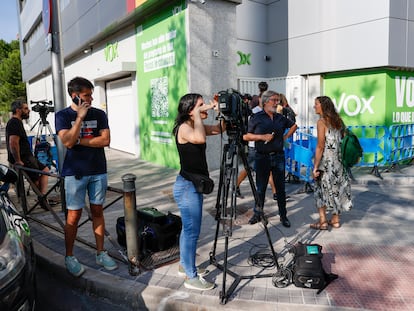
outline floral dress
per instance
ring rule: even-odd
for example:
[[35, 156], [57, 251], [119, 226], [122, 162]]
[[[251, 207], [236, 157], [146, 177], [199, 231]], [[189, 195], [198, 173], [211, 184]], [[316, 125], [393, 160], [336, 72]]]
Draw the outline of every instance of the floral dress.
[[352, 207], [351, 189], [349, 177], [342, 164], [341, 150], [340, 146], [341, 140], [341, 131], [336, 129], [328, 128], [325, 133], [325, 142], [324, 151], [318, 168], [321, 172], [322, 176], [315, 181], [315, 188], [314, 195], [317, 209], [324, 206], [335, 214], [339, 214], [343, 211], [349, 211]]

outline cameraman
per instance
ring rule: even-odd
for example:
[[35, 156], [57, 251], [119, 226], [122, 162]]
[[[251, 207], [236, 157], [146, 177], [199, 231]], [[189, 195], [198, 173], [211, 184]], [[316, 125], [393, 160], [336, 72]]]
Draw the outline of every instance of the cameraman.
[[[261, 98], [262, 100], [263, 110], [253, 115], [249, 121], [247, 134], [243, 135], [243, 139], [247, 141], [255, 141], [256, 151], [256, 184], [259, 201], [254, 209], [254, 215], [249, 221], [250, 224], [258, 223], [263, 215], [263, 209], [266, 189], [270, 173], [272, 172], [273, 180], [277, 190], [277, 199], [279, 210], [280, 219], [283, 226], [290, 227], [290, 223], [287, 217], [286, 204], [285, 181], [285, 168], [284, 141], [291, 136], [297, 130], [297, 125], [280, 114], [276, 114], [276, 108], [279, 100], [278, 93], [269, 90], [264, 92]], [[290, 130], [284, 135], [286, 129]]]
[[[49, 168], [39, 161], [32, 153], [26, 132], [24, 128], [22, 120], [25, 120], [29, 118], [30, 111], [27, 103], [23, 100], [15, 100], [11, 105], [12, 117], [8, 122], [6, 126], [6, 142], [8, 154], [8, 161], [13, 165], [18, 165], [48, 173], [49, 172]], [[46, 194], [48, 185], [48, 175], [27, 171], [27, 173], [30, 178], [36, 185], [42, 194]]]

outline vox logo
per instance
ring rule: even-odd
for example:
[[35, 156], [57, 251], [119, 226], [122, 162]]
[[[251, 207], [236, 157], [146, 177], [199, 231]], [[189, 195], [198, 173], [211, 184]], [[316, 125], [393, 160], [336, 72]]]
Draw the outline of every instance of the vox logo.
[[251, 55], [250, 53], [246, 54], [240, 51], [237, 51], [237, 53], [240, 57], [240, 60], [238, 64], [237, 64], [238, 66], [243, 65], [251, 65], [251, 63], [250, 59]]
[[396, 100], [396, 106], [399, 107], [403, 107], [404, 105], [404, 100], [407, 107], [414, 107], [414, 77], [396, 76], [395, 78]]
[[339, 112], [343, 111], [349, 116], [354, 116], [360, 114], [362, 114], [367, 111], [372, 114], [375, 114], [371, 106], [371, 105], [375, 97], [376, 96], [372, 96], [368, 99], [356, 96], [357, 95], [348, 95], [343, 92], [338, 103], [334, 97], [333, 100], [334, 104]]
[[113, 60], [119, 56], [118, 51], [118, 42], [111, 44], [108, 43], [105, 48], [104, 51], [104, 56], [106, 61], [108, 62], [112, 62]]

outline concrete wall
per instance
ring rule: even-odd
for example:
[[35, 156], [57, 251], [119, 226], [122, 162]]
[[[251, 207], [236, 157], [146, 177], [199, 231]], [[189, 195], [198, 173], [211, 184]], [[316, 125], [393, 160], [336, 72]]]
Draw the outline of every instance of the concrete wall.
[[282, 0], [269, 5], [269, 16], [274, 17], [274, 23], [269, 19], [267, 27], [269, 34], [269, 46], [270, 54], [280, 56], [270, 63], [269, 70], [270, 75], [278, 76], [283, 75], [309, 74], [365, 68], [387, 65], [388, 57], [388, 48], [389, 0], [368, 0], [364, 1], [354, 0], [345, 1], [339, 0], [315, 0], [311, 1], [289, 0]]
[[[236, 7], [237, 3], [230, 1], [208, 1], [204, 4], [196, 3], [188, 3], [187, 22], [188, 31], [187, 45], [188, 51], [188, 75], [189, 91], [202, 94], [207, 103], [212, 99], [214, 94], [222, 90], [226, 90], [229, 88], [237, 89], [236, 63], [234, 61], [234, 56], [236, 52], [237, 39], [235, 35], [236, 33]], [[228, 140], [224, 134], [224, 141], [221, 141], [221, 137], [217, 136], [208, 137], [207, 148], [207, 154], [208, 164], [210, 169], [216, 169], [220, 167], [220, 157], [223, 145]], [[215, 118], [218, 115], [210, 110], [207, 124], [214, 124], [218, 122]]]
[[[248, 77], [261, 77], [266, 78], [313, 74], [387, 66], [404, 67], [414, 67], [414, 41], [410, 39], [414, 34], [414, 7], [409, 0], [345, 0], [302, 0], [259, 1], [245, 0], [237, 9], [237, 21], [238, 49], [244, 53], [250, 53], [251, 64], [238, 66], [238, 76], [243, 78]], [[264, 61], [265, 55], [270, 56], [270, 60]]]
[[398, 1], [391, 0], [390, 5], [389, 39], [389, 58], [388, 62], [390, 66], [403, 67], [414, 67], [414, 39], [413, 41], [414, 33], [414, 3], [409, 0], [396, 0]]
[[[269, 55], [268, 48], [268, 33], [266, 27], [268, 18], [268, 6], [258, 1], [243, 1], [242, 5], [237, 6], [237, 18], [236, 22], [237, 42], [237, 51], [246, 54], [250, 54], [251, 65], [239, 65], [237, 68], [238, 76], [243, 78], [250, 77], [269, 77], [267, 70], [269, 63], [265, 60], [265, 56]], [[238, 62], [240, 61], [235, 54], [236, 59], [234, 61]]]

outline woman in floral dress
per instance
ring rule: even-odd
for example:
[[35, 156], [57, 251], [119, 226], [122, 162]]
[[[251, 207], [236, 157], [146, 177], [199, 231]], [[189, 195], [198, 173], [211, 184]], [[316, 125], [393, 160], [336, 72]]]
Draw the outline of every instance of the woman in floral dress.
[[[335, 228], [340, 228], [340, 220], [339, 216], [342, 211], [349, 211], [352, 207], [352, 203], [350, 181], [347, 172], [342, 163], [341, 150], [340, 146], [344, 127], [344, 123], [337, 112], [331, 99], [326, 96], [320, 96], [315, 99], [315, 103], [314, 107], [315, 111], [320, 117], [317, 123], [317, 145], [315, 153], [313, 175], [315, 179], [315, 190], [314, 195], [319, 215], [319, 222], [310, 225], [311, 228], [319, 230], [327, 230], [329, 225]], [[328, 210], [332, 213], [332, 217], [329, 221], [326, 214]]]

